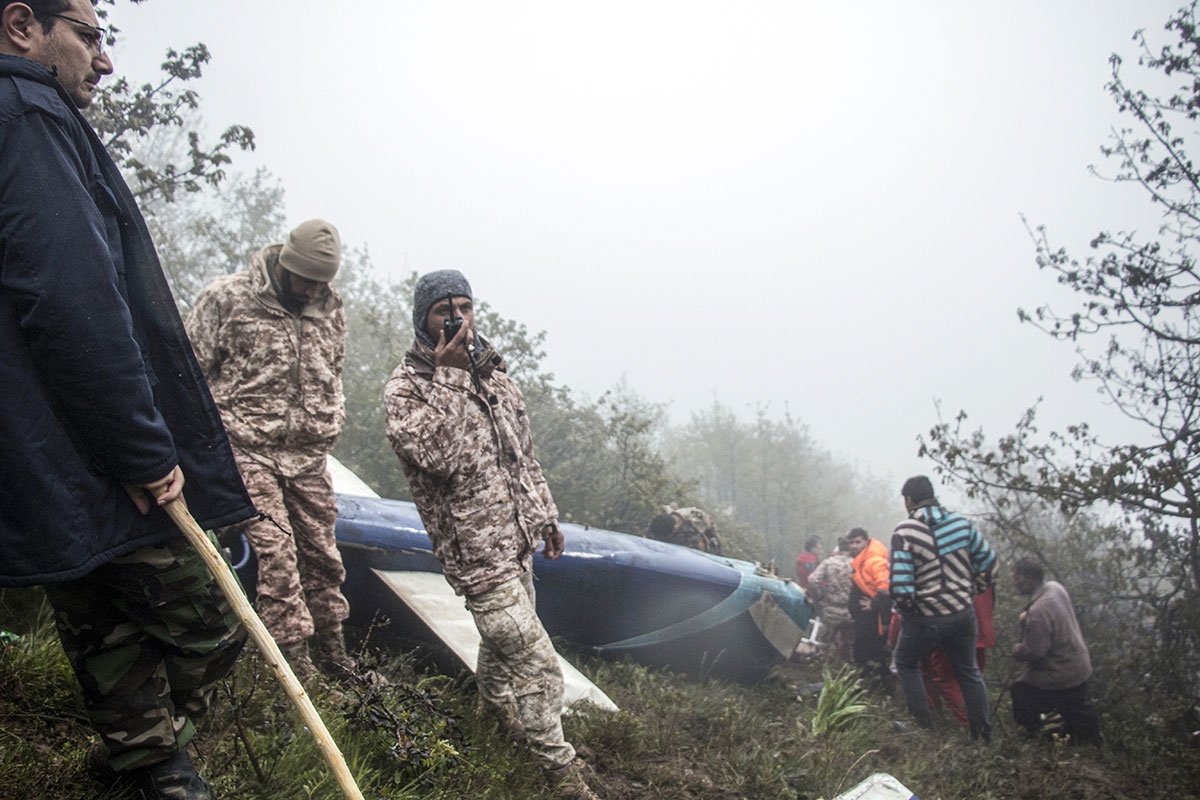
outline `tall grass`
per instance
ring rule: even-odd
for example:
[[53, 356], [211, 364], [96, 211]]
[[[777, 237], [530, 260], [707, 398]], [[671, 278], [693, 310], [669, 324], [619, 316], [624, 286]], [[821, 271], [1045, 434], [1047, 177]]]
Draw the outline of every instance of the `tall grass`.
[[[575, 713], [564, 718], [565, 730], [595, 772], [588, 778], [602, 798], [829, 800], [877, 771], [890, 772], [923, 800], [984, 798], [1089, 800], [1198, 797], [1200, 750], [1164, 727], [1105, 714], [1105, 746], [1075, 748], [1048, 740], [1026, 741], [1011, 721], [1000, 669], [988, 668], [996, 711], [992, 746], [975, 745], [952, 719], [940, 719], [932, 730], [899, 730], [894, 721], [910, 721], [897, 699], [862, 690], [853, 671], [820, 658], [785, 665], [760, 684], [742, 685], [711, 678], [693, 679], [631, 663], [575, 658], [580, 667], [620, 705], [620, 713]], [[491, 719], [475, 716], [473, 682], [467, 674], [442, 675], [406, 649], [385, 649], [373, 664], [393, 680], [392, 688], [361, 686], [342, 697], [318, 691], [315, 700], [367, 798], [374, 800], [538, 798], [545, 792], [533, 758], [504, 739]], [[134, 800], [128, 786], [112, 786], [89, 772], [85, 753], [95, 739], [81, 711], [74, 682], [39, 591], [0, 591], [0, 627], [22, 636], [0, 654], [0, 800]], [[219, 797], [258, 800], [338, 800], [342, 796], [314, 742], [255, 653], [249, 650], [222, 687], [220, 700], [200, 732], [193, 752]]]

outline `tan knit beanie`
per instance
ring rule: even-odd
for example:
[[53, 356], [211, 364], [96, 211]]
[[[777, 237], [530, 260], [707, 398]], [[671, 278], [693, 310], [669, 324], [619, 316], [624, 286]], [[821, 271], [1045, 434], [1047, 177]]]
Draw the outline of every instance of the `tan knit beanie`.
[[302, 223], [292, 230], [279, 255], [279, 263], [287, 270], [306, 279], [328, 283], [333, 280], [339, 268], [341, 257], [341, 246], [339, 233], [333, 225], [321, 219], [312, 219]]

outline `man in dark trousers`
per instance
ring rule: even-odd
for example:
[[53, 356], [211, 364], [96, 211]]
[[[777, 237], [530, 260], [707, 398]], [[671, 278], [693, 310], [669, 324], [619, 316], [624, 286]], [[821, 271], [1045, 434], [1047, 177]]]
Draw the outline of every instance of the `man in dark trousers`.
[[971, 737], [990, 741], [991, 729], [986, 687], [976, 661], [977, 624], [974, 606], [975, 595], [990, 586], [996, 556], [987, 542], [966, 518], [939, 505], [928, 476], [914, 476], [903, 484], [902, 495], [909, 517], [895, 527], [891, 545], [890, 594], [902, 620], [894, 655], [896, 668], [909, 710], [924, 728], [933, 724], [920, 669], [920, 663], [938, 649], [949, 663], [964, 699]]
[[213, 683], [229, 672], [246, 636], [203, 562], [159, 506], [184, 496], [201, 525], [210, 528], [242, 521], [254, 514], [215, 407], [192, 353], [144, 221], [128, 188], [93, 130], [78, 111], [91, 103], [101, 77], [113, 71], [95, 12], [89, 0], [0, 1], [0, 377], [5, 387], [0, 396], [0, 586], [45, 585], [65, 652], [79, 680], [83, 701], [114, 769], [131, 774], [146, 797], [203, 800], [213, 797], [184, 750], [213, 697]]
[[848, 601], [848, 608], [853, 624], [853, 658], [863, 677], [886, 693], [890, 693], [892, 684], [886, 640], [887, 622], [890, 618], [891, 600], [889, 592], [889, 568], [887, 547], [881, 542], [869, 536], [864, 528], [851, 528], [846, 537], [851, 558], [852, 580]]
[[1015, 720], [1032, 736], [1040, 729], [1042, 713], [1056, 711], [1063, 717], [1066, 733], [1077, 743], [1101, 743], [1098, 714], [1087, 698], [1087, 682], [1092, 673], [1089, 651], [1083, 639], [1069, 594], [1057, 581], [1044, 581], [1044, 570], [1036, 559], [1024, 556], [1014, 564], [1013, 581], [1017, 591], [1031, 598], [1019, 617], [1020, 641], [1013, 647], [1012, 656], [1027, 667], [1010, 689]]

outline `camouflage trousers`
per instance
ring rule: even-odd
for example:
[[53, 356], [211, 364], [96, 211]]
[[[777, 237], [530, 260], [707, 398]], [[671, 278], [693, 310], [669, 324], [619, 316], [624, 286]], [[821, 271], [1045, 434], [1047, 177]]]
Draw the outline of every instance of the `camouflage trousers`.
[[495, 589], [468, 597], [466, 603], [473, 616], [481, 638], [476, 674], [477, 685], [484, 700], [497, 707], [515, 707], [517, 716], [525, 730], [529, 749], [547, 770], [569, 764], [576, 754], [571, 744], [565, 742], [561, 724], [564, 690], [562, 673], [552, 644], [536, 613], [532, 573], [527, 570], [522, 576], [505, 582]]
[[127, 771], [169, 759], [195, 736], [195, 722], [207, 711], [214, 697], [216, 681], [227, 675], [242, 649], [247, 634], [198, 553], [182, 536], [178, 543], [159, 547], [148, 547], [104, 564], [81, 578], [43, 587], [55, 612], [59, 638], [81, 686], [83, 700], [91, 720], [108, 749], [113, 768]]
[[323, 461], [314, 469], [295, 477], [285, 477], [257, 462], [238, 454], [238, 462], [245, 484], [256, 507], [271, 518], [242, 526], [258, 560], [256, 606], [263, 623], [279, 644], [300, 642], [313, 635], [314, 630], [340, 625], [349, 615], [349, 603], [339, 590], [346, 573], [333, 535], [337, 511], [331, 478]]

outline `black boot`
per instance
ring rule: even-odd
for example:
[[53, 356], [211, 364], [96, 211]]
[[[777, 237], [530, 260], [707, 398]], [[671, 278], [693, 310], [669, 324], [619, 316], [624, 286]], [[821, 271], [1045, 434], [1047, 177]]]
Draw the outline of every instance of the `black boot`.
[[348, 687], [361, 683], [379, 686], [389, 685], [389, 681], [376, 670], [361, 668], [349, 654], [342, 625], [339, 623], [328, 627], [317, 629], [314, 636], [315, 644], [314, 660], [318, 668], [331, 678]]
[[135, 770], [131, 774], [146, 800], [214, 800], [210, 787], [197, 773], [186, 751], [180, 751], [166, 761]]

